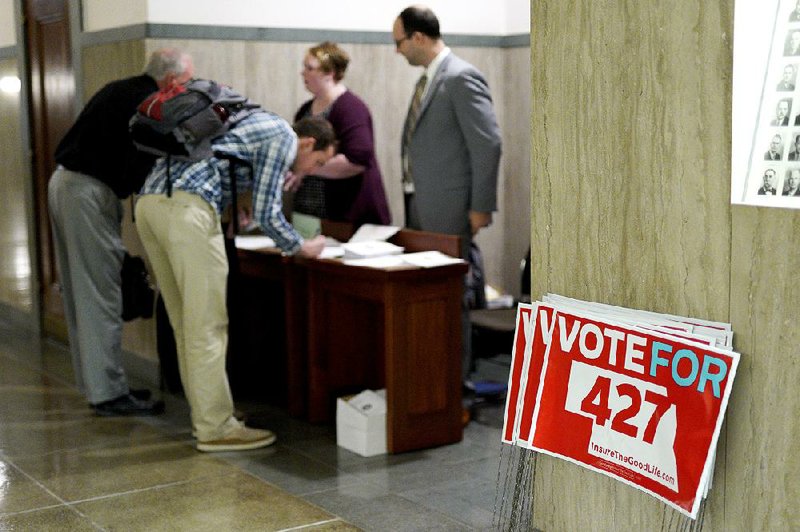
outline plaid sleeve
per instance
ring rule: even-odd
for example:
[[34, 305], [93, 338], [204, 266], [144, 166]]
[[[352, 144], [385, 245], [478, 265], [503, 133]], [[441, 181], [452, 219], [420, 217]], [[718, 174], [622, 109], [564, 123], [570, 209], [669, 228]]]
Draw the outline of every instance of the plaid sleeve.
[[296, 157], [297, 147], [297, 137], [287, 122], [275, 116], [269, 123], [267, 138], [257, 143], [253, 160], [253, 213], [255, 221], [261, 226], [267, 236], [273, 239], [282, 250], [289, 254], [296, 254], [302, 245], [303, 239], [286, 219], [282, 211], [282, 191], [285, 175]]

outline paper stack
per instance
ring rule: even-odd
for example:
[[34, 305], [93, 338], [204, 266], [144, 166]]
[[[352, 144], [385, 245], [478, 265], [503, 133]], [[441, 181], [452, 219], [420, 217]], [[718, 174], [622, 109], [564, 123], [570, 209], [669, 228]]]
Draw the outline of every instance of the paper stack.
[[349, 242], [341, 245], [344, 250], [344, 259], [356, 259], [382, 257], [392, 255], [397, 255], [403, 253], [404, 248], [384, 241], [364, 241], [360, 242]]
[[245, 249], [249, 250], [260, 249], [275, 248], [276, 245], [273, 239], [263, 235], [237, 235], [235, 238], [235, 247], [239, 249]]
[[344, 260], [344, 264], [352, 266], [370, 267], [380, 269], [426, 268], [455, 264], [465, 262], [461, 259], [452, 257], [437, 251], [426, 251], [413, 253], [389, 255], [358, 259]]

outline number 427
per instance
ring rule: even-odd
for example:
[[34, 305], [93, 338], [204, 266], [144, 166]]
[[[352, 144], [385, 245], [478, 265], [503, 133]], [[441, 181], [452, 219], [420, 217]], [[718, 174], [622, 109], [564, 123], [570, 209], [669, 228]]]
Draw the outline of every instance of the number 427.
[[[639, 388], [629, 383], [621, 383], [616, 386], [616, 391], [620, 397], [629, 397], [631, 404], [614, 415], [608, 404], [611, 382], [611, 378], [599, 376], [591, 389], [581, 403], [581, 411], [595, 416], [595, 423], [601, 426], [605, 426], [608, 420], [612, 418], [611, 429], [615, 431], [636, 438], [640, 429], [628, 421], [639, 413], [642, 403], [642, 397]], [[652, 444], [661, 418], [669, 409], [671, 405], [666, 396], [660, 395], [650, 390], [646, 390], [644, 394], [644, 401], [656, 406], [644, 430], [643, 439], [646, 443]]]

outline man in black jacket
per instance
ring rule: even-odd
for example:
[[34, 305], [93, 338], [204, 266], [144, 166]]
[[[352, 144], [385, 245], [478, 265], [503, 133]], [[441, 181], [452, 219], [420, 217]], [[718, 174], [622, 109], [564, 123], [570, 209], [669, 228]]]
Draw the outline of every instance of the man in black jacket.
[[99, 416], [152, 415], [163, 412], [163, 403], [150, 400], [148, 391], [131, 393], [123, 366], [121, 349], [122, 317], [121, 267], [125, 251], [121, 238], [122, 199], [139, 190], [155, 161], [155, 157], [139, 152], [132, 143], [128, 131], [128, 124], [140, 102], [158, 89], [187, 81], [194, 74], [191, 57], [175, 49], [162, 49], [153, 53], [143, 74], [109, 83], [92, 97], [56, 149], [55, 158], [58, 166], [48, 185], [48, 200], [57, 264], [59, 269], [73, 365], [76, 383]]

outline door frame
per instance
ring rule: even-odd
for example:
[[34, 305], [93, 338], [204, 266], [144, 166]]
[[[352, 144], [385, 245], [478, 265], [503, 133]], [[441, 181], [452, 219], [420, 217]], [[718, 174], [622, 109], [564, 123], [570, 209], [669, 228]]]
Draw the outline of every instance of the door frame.
[[[45, 251], [48, 246], [41, 241], [42, 235], [49, 233], [50, 228], [41, 228], [42, 221], [47, 219], [36, 210], [41, 207], [47, 208], [46, 201], [38, 202], [42, 195], [46, 198], [46, 191], [37, 191], [37, 162], [34, 147], [35, 137], [33, 127], [35, 101], [31, 101], [32, 91], [31, 50], [29, 46], [30, 25], [26, 17], [29, 0], [13, 0], [17, 25], [18, 60], [23, 96], [21, 100], [23, 121], [22, 125], [24, 146], [28, 149], [29, 178], [26, 183], [28, 232], [31, 273], [32, 327], [41, 336], [50, 335], [67, 342], [66, 325], [62, 318], [53, 319], [47, 312], [45, 303], [46, 291], [51, 289], [44, 281], [46, 277], [41, 253]], [[74, 86], [72, 107], [73, 121], [83, 107], [82, 66], [81, 42], [82, 36], [82, 0], [65, 0], [65, 21], [68, 26], [69, 51], [68, 52]], [[51, 270], [55, 271], [54, 263]]]
[[30, 109], [30, 74], [28, 64], [28, 47], [23, 4], [25, 0], [14, 0], [13, 4], [15, 21], [15, 27], [17, 70], [21, 82], [20, 99], [20, 128], [21, 144], [26, 151], [28, 174], [22, 178], [25, 180], [26, 223], [27, 227], [28, 255], [30, 267], [31, 317], [29, 324], [31, 331], [38, 336], [42, 335], [43, 330], [42, 325], [43, 316], [40, 268], [38, 254], [37, 224], [35, 206], [34, 167]]

